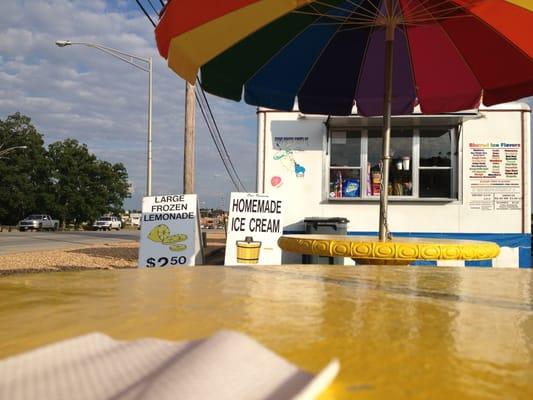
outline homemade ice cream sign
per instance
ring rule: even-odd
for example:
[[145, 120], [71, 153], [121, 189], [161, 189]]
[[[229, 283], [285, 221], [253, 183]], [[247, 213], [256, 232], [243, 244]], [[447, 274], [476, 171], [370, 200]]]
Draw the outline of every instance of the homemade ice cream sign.
[[281, 263], [281, 249], [277, 246], [277, 241], [283, 230], [282, 217], [282, 210], [283, 206], [281, 200], [268, 195], [252, 193], [232, 193], [229, 208], [228, 230], [225, 257], [225, 265], [253, 264], [270, 265], [277, 265]]
[[143, 198], [141, 225], [141, 237], [138, 266], [152, 268], [182, 266], [192, 266], [202, 262], [198, 216], [197, 196], [192, 194], [167, 195], [148, 197]]

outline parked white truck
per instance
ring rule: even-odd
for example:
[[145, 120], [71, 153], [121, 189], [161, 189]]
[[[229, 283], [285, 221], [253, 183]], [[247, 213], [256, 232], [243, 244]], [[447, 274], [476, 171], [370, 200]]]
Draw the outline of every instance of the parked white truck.
[[49, 215], [41, 214], [33, 214], [18, 222], [18, 227], [19, 231], [34, 230], [52, 230], [56, 231], [59, 226], [59, 221], [52, 219]]
[[122, 222], [118, 217], [112, 216], [103, 216], [96, 220], [93, 225], [93, 229], [98, 230], [106, 230], [110, 231], [112, 229], [120, 230], [122, 227]]

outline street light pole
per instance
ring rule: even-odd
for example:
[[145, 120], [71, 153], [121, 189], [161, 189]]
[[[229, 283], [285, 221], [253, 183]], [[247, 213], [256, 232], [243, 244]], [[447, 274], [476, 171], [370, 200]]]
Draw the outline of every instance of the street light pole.
[[[83, 42], [74, 42], [66, 40], [58, 40], [55, 44], [59, 47], [64, 47], [72, 45], [81, 45], [94, 48], [121, 60], [143, 71], [148, 72], [149, 76], [148, 91], [148, 121], [147, 144], [147, 166], [146, 189], [146, 196], [152, 196], [152, 74], [153, 70], [151, 57], [143, 58], [133, 55], [105, 46], [99, 44]], [[142, 65], [138, 62], [145, 63], [147, 65]]]

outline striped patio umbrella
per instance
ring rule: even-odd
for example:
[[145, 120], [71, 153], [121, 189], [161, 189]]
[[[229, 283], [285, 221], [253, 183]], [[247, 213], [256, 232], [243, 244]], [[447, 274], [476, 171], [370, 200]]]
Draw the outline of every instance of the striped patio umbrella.
[[[203, 89], [215, 95], [239, 101], [243, 98], [248, 104], [282, 110], [292, 110], [296, 99], [300, 111], [304, 113], [334, 115], [350, 115], [355, 104], [359, 114], [364, 116], [383, 115], [383, 185], [387, 188], [391, 115], [411, 113], [418, 104], [423, 113], [431, 114], [477, 108], [481, 100], [486, 105], [492, 105], [533, 95], [533, 0], [183, 0], [171, 0], [165, 8], [155, 32], [159, 52], [177, 74], [191, 83], [195, 83], [199, 70]], [[380, 239], [386, 239], [387, 190], [381, 190], [380, 211]]]

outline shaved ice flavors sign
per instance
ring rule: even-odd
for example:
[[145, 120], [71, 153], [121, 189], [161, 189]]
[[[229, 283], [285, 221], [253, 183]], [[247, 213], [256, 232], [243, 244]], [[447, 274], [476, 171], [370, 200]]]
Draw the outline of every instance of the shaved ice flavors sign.
[[281, 251], [276, 242], [283, 232], [282, 215], [283, 205], [281, 200], [268, 195], [253, 193], [232, 193], [230, 201], [225, 259], [225, 265], [255, 264], [266, 265], [279, 265], [281, 261]]
[[141, 225], [141, 235], [138, 266], [142, 268], [146, 268], [181, 266], [192, 266], [196, 264], [197, 259], [201, 260], [198, 228], [197, 199], [196, 195], [180, 195], [150, 196], [143, 198]]
[[465, 153], [468, 169], [469, 190], [467, 194], [469, 209], [483, 211], [517, 211], [523, 208], [521, 173], [520, 167], [522, 163], [521, 156], [521, 144], [501, 142], [497, 143], [490, 142], [482, 143], [471, 143], [467, 146], [469, 151]]

